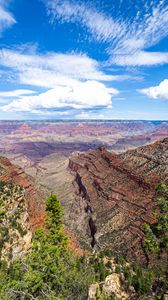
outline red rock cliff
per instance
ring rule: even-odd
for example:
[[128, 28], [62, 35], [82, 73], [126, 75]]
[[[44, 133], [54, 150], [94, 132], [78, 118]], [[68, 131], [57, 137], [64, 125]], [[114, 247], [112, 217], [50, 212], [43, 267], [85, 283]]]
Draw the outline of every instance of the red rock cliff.
[[[73, 172], [75, 176], [75, 184], [77, 184], [76, 194], [85, 201], [85, 207], [88, 214], [88, 224], [93, 224], [97, 231], [92, 232], [92, 228], [90, 228], [90, 233], [93, 238], [91, 242], [101, 248], [110, 247], [113, 251], [131, 256], [142, 257], [143, 253], [141, 245], [143, 235], [143, 225], [145, 221], [151, 223], [155, 222], [152, 212], [156, 209], [155, 192], [156, 185], [161, 181], [168, 181], [168, 138], [162, 141], [118, 155], [109, 152], [102, 148], [88, 152], [84, 154], [79, 154], [71, 157], [69, 163], [69, 167]], [[93, 222], [89, 221], [91, 217]], [[82, 234], [88, 234], [87, 232]]]
[[39, 226], [43, 225], [45, 216], [45, 205], [44, 207], [45, 200], [46, 194], [45, 196], [45, 191], [43, 191], [36, 185], [35, 184], [32, 178], [26, 174], [24, 172], [21, 168], [17, 167], [10, 163], [10, 162], [7, 158], [1, 157], [0, 158], [0, 180], [4, 181], [8, 183], [12, 183], [20, 186], [24, 188], [25, 190], [25, 195], [26, 203], [30, 218], [30, 224], [32, 228], [35, 228]]

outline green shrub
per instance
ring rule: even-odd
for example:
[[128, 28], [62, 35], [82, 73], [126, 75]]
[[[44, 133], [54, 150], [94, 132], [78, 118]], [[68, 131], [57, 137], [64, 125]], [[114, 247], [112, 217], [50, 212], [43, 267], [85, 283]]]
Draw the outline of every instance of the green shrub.
[[26, 257], [11, 263], [9, 267], [0, 267], [0, 278], [2, 281], [0, 284], [0, 299], [5, 300], [21, 299], [25, 300], [34, 299], [40, 300], [47, 299], [77, 299], [81, 300], [86, 299], [88, 287], [95, 279], [95, 274], [93, 268], [85, 257], [80, 258], [76, 258], [72, 252], [68, 249], [68, 240], [63, 231], [62, 221], [63, 211], [59, 201], [55, 195], [52, 195], [48, 198], [46, 208], [48, 216], [47, 221], [47, 229], [40, 228], [36, 230], [33, 240], [32, 251]]

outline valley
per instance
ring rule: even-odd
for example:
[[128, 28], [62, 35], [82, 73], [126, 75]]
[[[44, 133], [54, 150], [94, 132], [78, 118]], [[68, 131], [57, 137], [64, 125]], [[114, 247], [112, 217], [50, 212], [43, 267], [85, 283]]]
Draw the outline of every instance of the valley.
[[118, 152], [122, 152], [131, 149], [153, 142], [168, 136], [168, 121], [119, 121], [115, 121], [61, 121], [57, 122], [47, 121], [0, 121], [0, 139], [1, 137], [0, 153], [13, 159], [18, 159], [21, 163], [22, 159], [27, 165], [35, 163], [50, 154], [55, 153], [68, 157], [72, 153], [76, 151], [86, 151], [90, 149], [95, 149], [101, 146], [105, 146], [107, 150]]
[[[123, 254], [140, 261], [145, 260], [141, 243], [143, 236], [143, 222], [151, 223], [155, 222], [152, 212], [156, 208], [155, 195], [155, 188], [160, 181], [168, 182], [168, 171], [167, 167], [168, 151], [168, 140], [163, 138], [168, 135], [168, 122], [123, 121], [93, 122], [23, 122], [1, 122], [0, 127], [1, 141], [0, 154], [9, 158], [12, 164], [22, 168], [34, 182], [38, 186], [45, 190], [45, 196], [52, 192], [57, 194], [64, 208], [64, 222], [66, 227], [77, 240], [81, 247], [89, 251], [93, 248], [100, 249], [111, 248], [114, 252]], [[30, 204], [43, 214], [44, 210], [42, 205], [40, 210], [36, 205]]]
[[[68, 272], [72, 272], [74, 264], [78, 264], [78, 256], [83, 270], [79, 269], [74, 278], [78, 281], [78, 277], [83, 272], [87, 272], [90, 288], [84, 281], [85, 289], [83, 299], [103, 299], [114, 294], [118, 300], [155, 299], [150, 297], [139, 298], [138, 294], [147, 293], [148, 288], [151, 296], [151, 289], [160, 295], [166, 295], [166, 287], [156, 288], [157, 280], [157, 268], [163, 267], [161, 274], [166, 274], [167, 254], [163, 246], [158, 258], [157, 254], [146, 252], [145, 240], [146, 236], [144, 224], [152, 228], [157, 223], [157, 217], [152, 213], [159, 211], [156, 188], [160, 182], [168, 183], [168, 122], [159, 123], [145, 122], [118, 122], [105, 123], [61, 123], [17, 122], [1, 123], [0, 169], [1, 195], [1, 260], [6, 261], [9, 265], [19, 259], [18, 272], [23, 273], [22, 265], [24, 257], [39, 263], [45, 253], [46, 264], [51, 246], [56, 248], [51, 254], [52, 263], [57, 261], [56, 256], [57, 251], [61, 251], [61, 244], [68, 237], [69, 241], [64, 258], [64, 262]], [[64, 227], [63, 232], [57, 231], [52, 227], [57, 218], [53, 218], [51, 222], [51, 236], [47, 228], [48, 224], [46, 206], [46, 201], [52, 201], [53, 210], [55, 206], [53, 199], [57, 204], [62, 215], [60, 204], [54, 194], [58, 196], [64, 211], [63, 221]], [[38, 277], [41, 271], [40, 266], [32, 264]], [[35, 239], [39, 239], [38, 246], [39, 256], [34, 247]], [[155, 273], [153, 281], [144, 281], [150, 278], [150, 270]], [[58, 245], [53, 238], [60, 234], [59, 238], [62, 242]], [[66, 254], [72, 261], [72, 265], [68, 266]], [[71, 287], [66, 290], [67, 296], [74, 285], [71, 283]], [[134, 263], [141, 268], [133, 271]], [[98, 298], [97, 293], [100, 293], [101, 297], [105, 294], [105, 298]], [[12, 291], [10, 300], [14, 297], [15, 291]], [[142, 286], [136, 287], [140, 279]], [[63, 272], [62, 266], [58, 263], [59, 269]], [[28, 282], [26, 272], [24, 282]], [[94, 276], [98, 276], [95, 285]], [[42, 285], [45, 289], [45, 277]], [[76, 299], [72, 290], [72, 299]], [[132, 279], [129, 284], [127, 277]], [[82, 283], [75, 284], [80, 287]], [[35, 238], [37, 232], [39, 236]], [[56, 207], [56, 216], [58, 211]]]

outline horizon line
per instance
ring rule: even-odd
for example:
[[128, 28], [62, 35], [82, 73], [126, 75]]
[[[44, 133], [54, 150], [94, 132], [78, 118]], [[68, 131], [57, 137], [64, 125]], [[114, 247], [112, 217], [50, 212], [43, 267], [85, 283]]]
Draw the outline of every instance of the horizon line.
[[0, 122], [7, 122], [11, 121], [18, 122], [109, 122], [122, 121], [139, 122], [168, 122], [168, 118], [167, 120], [153, 119], [74, 119], [76, 120], [72, 119], [19, 119], [21, 120], [15, 119], [0, 119]]

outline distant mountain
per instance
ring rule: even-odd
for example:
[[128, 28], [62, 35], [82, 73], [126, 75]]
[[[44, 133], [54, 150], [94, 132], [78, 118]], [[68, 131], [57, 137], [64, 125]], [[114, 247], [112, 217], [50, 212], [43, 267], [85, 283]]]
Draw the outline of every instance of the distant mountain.
[[28, 124], [24, 123], [22, 124], [18, 127], [18, 128], [11, 132], [11, 134], [18, 135], [31, 135], [33, 132], [32, 128]]
[[0, 151], [0, 155], [9, 157], [11, 159], [15, 159], [18, 155], [21, 161], [17, 160], [20, 166], [25, 167], [25, 162], [23, 165], [21, 156], [24, 156], [24, 161], [28, 160], [28, 165], [38, 162], [48, 155], [55, 153], [59, 155], [68, 156], [75, 151], [86, 151], [90, 149], [95, 149], [101, 146], [105, 146], [107, 150], [114, 151], [117, 153], [136, 148], [164, 138], [168, 136], [168, 122], [164, 121], [133, 121], [125, 120], [103, 121], [83, 121], [61, 121], [57, 122], [51, 121], [0, 121], [0, 136], [1, 140]]

